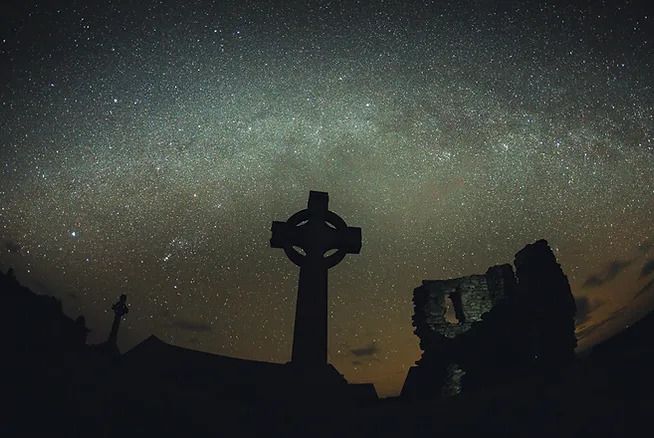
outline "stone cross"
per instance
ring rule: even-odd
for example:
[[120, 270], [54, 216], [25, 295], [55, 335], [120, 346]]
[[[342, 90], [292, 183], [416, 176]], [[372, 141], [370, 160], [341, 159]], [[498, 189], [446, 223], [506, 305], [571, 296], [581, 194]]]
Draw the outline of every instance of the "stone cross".
[[119, 301], [112, 305], [112, 309], [114, 312], [114, 318], [109, 338], [108, 343], [115, 345], [117, 340], [117, 336], [121, 320], [123, 316], [129, 312], [129, 309], [126, 303], [127, 296], [123, 293], [120, 297]]
[[310, 367], [327, 365], [327, 319], [328, 309], [327, 300], [328, 270], [343, 260], [346, 254], [359, 254], [361, 247], [361, 229], [357, 227], [349, 227], [342, 218], [328, 209], [328, 193], [314, 191], [310, 191], [308, 208], [293, 214], [286, 222], [274, 221], [271, 228], [272, 236], [270, 243], [272, 248], [282, 248], [290, 260], [300, 267], [292, 355], [292, 363]]

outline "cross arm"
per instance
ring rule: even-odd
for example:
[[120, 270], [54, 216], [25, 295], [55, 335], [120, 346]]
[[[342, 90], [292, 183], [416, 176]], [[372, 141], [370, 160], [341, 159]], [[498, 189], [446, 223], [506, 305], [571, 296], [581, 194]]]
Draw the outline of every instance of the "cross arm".
[[360, 252], [362, 243], [361, 234], [361, 227], [347, 227], [336, 231], [334, 236], [333, 247], [343, 250], [346, 253], [353, 254], [357, 254]]
[[298, 242], [300, 237], [298, 233], [297, 227], [286, 222], [277, 221], [273, 221], [271, 229], [272, 233], [270, 244], [272, 248], [283, 248], [294, 245]]

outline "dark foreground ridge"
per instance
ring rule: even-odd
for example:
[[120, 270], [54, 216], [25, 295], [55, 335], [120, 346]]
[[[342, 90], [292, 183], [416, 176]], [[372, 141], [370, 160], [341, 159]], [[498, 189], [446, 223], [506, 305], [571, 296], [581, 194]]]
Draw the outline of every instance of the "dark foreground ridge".
[[378, 400], [373, 387], [368, 384], [349, 384], [330, 363], [320, 367], [302, 367], [292, 362], [281, 364], [241, 359], [191, 350], [166, 343], [153, 335], [122, 355], [114, 348], [115, 330], [111, 330], [109, 341], [98, 345], [86, 345], [87, 330], [82, 316], [73, 321], [63, 313], [61, 302], [55, 298], [37, 295], [20, 285], [10, 272], [0, 274], [0, 291], [3, 302], [11, 311], [2, 321], [3, 346], [1, 376], [3, 405], [8, 408], [3, 413], [0, 436], [35, 436], [46, 432], [51, 436], [134, 436], [147, 429], [147, 436], [189, 433], [200, 436], [222, 433], [250, 435], [267, 434], [301, 434], [300, 425], [322, 424], [328, 412], [346, 415], [357, 407]]
[[654, 406], [654, 313], [598, 347], [584, 358], [574, 358], [574, 307], [567, 280], [545, 241], [538, 241], [517, 253], [514, 264], [491, 267], [485, 274], [457, 279], [426, 281], [414, 291], [415, 309], [414, 321], [424, 354], [408, 376], [402, 397], [378, 401], [371, 385], [350, 385], [330, 363], [271, 363], [233, 358], [174, 346], [152, 336], [122, 355], [114, 347], [121, 319], [127, 311], [127, 296], [113, 304], [114, 320], [105, 343], [87, 346], [85, 318], [71, 319], [62, 312], [61, 302], [55, 298], [37, 295], [19, 284], [12, 272], [0, 273], [0, 297], [6, 309], [0, 322], [3, 349], [0, 374], [2, 412], [0, 436], [95, 437], [152, 436], [436, 436], [448, 434], [459, 436], [629, 436], [651, 428], [649, 417]]

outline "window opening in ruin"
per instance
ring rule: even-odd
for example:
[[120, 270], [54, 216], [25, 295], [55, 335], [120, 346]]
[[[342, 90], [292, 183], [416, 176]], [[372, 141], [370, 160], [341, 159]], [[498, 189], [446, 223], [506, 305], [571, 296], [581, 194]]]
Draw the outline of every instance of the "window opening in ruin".
[[444, 301], [445, 311], [444, 317], [447, 323], [454, 325], [455, 325], [459, 324], [454, 307], [454, 305], [448, 295], [443, 301]]
[[463, 307], [460, 290], [457, 289], [447, 295], [447, 297], [444, 302], [446, 308], [445, 315], [445, 320], [449, 323], [455, 325], [465, 323], [466, 319]]

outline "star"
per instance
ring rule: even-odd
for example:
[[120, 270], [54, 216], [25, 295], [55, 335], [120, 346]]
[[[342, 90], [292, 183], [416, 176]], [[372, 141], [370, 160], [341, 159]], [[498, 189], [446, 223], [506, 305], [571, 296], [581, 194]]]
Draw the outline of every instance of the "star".
[[[126, 349], [153, 333], [203, 351], [276, 362], [289, 360], [298, 278], [293, 266], [269, 248], [270, 222], [298, 209], [311, 189], [329, 192], [331, 205], [348, 222], [362, 227], [362, 255], [342, 262], [330, 275], [330, 354], [334, 364], [350, 381], [374, 381], [382, 395], [397, 394], [407, 370], [421, 354], [411, 325], [413, 289], [424, 279], [442, 279], [484, 272], [491, 265], [512, 262], [514, 254], [526, 244], [544, 237], [550, 242], [580, 304], [587, 300], [588, 316], [578, 327], [581, 348], [588, 348], [653, 308], [654, 297], [647, 291], [637, 296], [651, 277], [640, 278], [640, 270], [654, 257], [651, 213], [654, 209], [654, 149], [652, 121], [651, 17], [632, 4], [557, 7], [530, 0], [516, 10], [459, 2], [379, 3], [373, 15], [346, 5], [308, 11], [290, 2], [272, 7], [262, 3], [215, 8], [197, 2], [185, 9], [172, 2], [159, 2], [155, 8], [88, 6], [82, 9], [42, 5], [21, 17], [8, 17], [1, 43], [0, 154], [0, 246], [26, 248], [23, 252], [0, 251], [0, 266], [25, 274], [69, 305], [68, 289], [87, 290], [75, 303], [91, 325], [99, 322], [118, 289], [128, 293], [136, 311], [121, 348]], [[607, 271], [614, 261], [635, 260], [599, 287], [584, 286], [587, 280]], [[354, 356], [350, 352], [375, 340], [382, 362]], [[216, 323], [208, 330], [193, 334], [173, 323], [178, 320]]]

